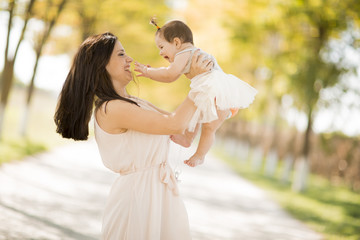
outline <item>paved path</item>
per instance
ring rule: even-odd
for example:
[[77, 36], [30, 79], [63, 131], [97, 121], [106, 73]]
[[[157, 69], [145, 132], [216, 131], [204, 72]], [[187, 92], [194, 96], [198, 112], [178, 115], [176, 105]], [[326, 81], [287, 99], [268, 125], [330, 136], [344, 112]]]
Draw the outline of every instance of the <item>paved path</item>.
[[[102, 165], [95, 142], [91, 141], [72, 144], [22, 161], [3, 165], [0, 169], [0, 240], [7, 239], [19, 239], [23, 240], [38, 239], [92, 240], [99, 239], [102, 212], [109, 189], [116, 176]], [[319, 240], [320, 236], [289, 216], [276, 204], [270, 200], [264, 192], [235, 174], [221, 162], [213, 157], [209, 156], [204, 165], [193, 169], [182, 165], [181, 181], [179, 187], [188, 211], [190, 224], [194, 240], [234, 240], [241, 239], [252, 240]], [[183, 159], [191, 153], [187, 150], [173, 146], [172, 150], [174, 159]]]

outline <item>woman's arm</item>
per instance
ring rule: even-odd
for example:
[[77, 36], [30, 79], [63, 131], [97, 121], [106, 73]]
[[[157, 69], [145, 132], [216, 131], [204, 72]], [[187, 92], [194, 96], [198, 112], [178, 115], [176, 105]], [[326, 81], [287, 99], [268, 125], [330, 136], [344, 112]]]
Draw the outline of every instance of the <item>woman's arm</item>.
[[105, 111], [105, 105], [96, 112], [96, 118], [99, 125], [106, 131], [110, 133], [120, 133], [127, 129], [131, 129], [137, 131], [150, 134], [161, 134], [163, 135], [183, 133], [186, 128], [192, 116], [195, 111], [195, 107], [192, 101], [188, 98], [177, 108], [175, 112], [169, 115], [160, 113], [153, 111], [144, 109], [133, 104], [119, 100], [110, 100], [106, 106], [106, 114]]
[[147, 101], [145, 102], [150, 106], [155, 109], [162, 114], [164, 114], [169, 115], [173, 113], [171, 113], [159, 108], [151, 103]]

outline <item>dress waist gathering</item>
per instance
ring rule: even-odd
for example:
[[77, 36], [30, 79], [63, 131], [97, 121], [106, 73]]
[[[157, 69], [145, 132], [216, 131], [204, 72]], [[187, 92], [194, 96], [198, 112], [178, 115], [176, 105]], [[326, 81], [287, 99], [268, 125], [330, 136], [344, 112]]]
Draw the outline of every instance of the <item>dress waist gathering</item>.
[[162, 162], [158, 164], [157, 164], [147, 167], [132, 169], [124, 171], [118, 171], [121, 176], [131, 175], [132, 174], [139, 173], [152, 170], [159, 168], [159, 173], [160, 181], [166, 185], [173, 193], [174, 195], [178, 195], [179, 193], [176, 181], [177, 181], [173, 172], [171, 168], [167, 163], [168, 162]]

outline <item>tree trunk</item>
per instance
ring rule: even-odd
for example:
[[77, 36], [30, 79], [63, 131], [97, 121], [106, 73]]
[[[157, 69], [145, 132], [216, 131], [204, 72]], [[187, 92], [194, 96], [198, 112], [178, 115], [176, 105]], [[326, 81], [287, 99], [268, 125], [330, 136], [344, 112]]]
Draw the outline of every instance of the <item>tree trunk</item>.
[[1, 96], [1, 103], [6, 107], [7, 102], [10, 91], [11, 86], [12, 86], [14, 71], [14, 61], [12, 60], [6, 60], [4, 64], [4, 67], [2, 75]]
[[28, 104], [27, 103], [24, 107], [24, 109], [22, 113], [23, 113], [20, 123], [20, 133], [22, 137], [25, 137], [26, 135], [27, 124], [28, 122], [30, 109], [30, 105]]
[[253, 148], [251, 156], [252, 166], [252, 170], [255, 172], [259, 172], [262, 166], [263, 158], [263, 150], [262, 148], [258, 146], [259, 147]]
[[272, 149], [268, 152], [266, 159], [265, 171], [265, 175], [269, 177], [274, 177], [275, 174], [278, 161], [278, 156], [276, 151]]
[[304, 143], [302, 153], [302, 157], [299, 158], [296, 167], [295, 177], [293, 185], [293, 190], [297, 192], [303, 192], [306, 190], [307, 184], [307, 179], [309, 168], [309, 164], [308, 157], [310, 150], [310, 140], [312, 125], [312, 110], [309, 106], [308, 121], [307, 127], [304, 138]]
[[244, 163], [248, 161], [249, 159], [249, 153], [250, 147], [248, 142], [243, 141], [239, 141], [240, 145], [241, 143], [241, 148], [239, 154], [240, 161], [242, 161]]
[[4, 57], [4, 65], [0, 80], [0, 134], [0, 141], [2, 138], [3, 131], [2, 131], [5, 113], [5, 110], [7, 101], [7, 97], [9, 93], [9, 87], [7, 86], [11, 86], [11, 81], [9, 84], [9, 79], [12, 80], [13, 74], [13, 61], [8, 59], [9, 46], [10, 38], [11, 27], [12, 25], [13, 15], [15, 7], [15, 0], [9, 2], [9, 17], [7, 29], [6, 43]]
[[23, 26], [20, 37], [17, 43], [15, 51], [12, 57], [9, 56], [9, 42], [11, 30], [13, 14], [15, 7], [15, 0], [9, 2], [9, 15], [8, 28], [6, 46], [5, 50], [4, 63], [4, 67], [3, 72], [1, 78], [1, 95], [0, 104], [2, 108], [2, 112], [0, 124], [0, 140], [2, 136], [2, 130], [3, 126], [2, 125], [4, 121], [6, 108], [10, 91], [13, 84], [14, 66], [17, 55], [20, 45], [24, 38], [27, 25], [32, 13], [32, 9], [36, 0], [30, 0], [27, 8]]
[[293, 191], [297, 192], [301, 192], [305, 191], [307, 184], [307, 180], [309, 169], [308, 159], [303, 156], [299, 158], [296, 163], [296, 167], [295, 178], [292, 187]]
[[288, 152], [285, 157], [284, 161], [284, 166], [283, 170], [282, 177], [281, 181], [284, 183], [288, 183], [290, 182], [290, 178], [291, 172], [294, 166], [294, 161], [296, 157], [297, 153], [296, 152], [296, 142], [297, 136], [299, 132], [297, 131], [295, 127], [292, 135], [288, 142], [287, 149]]
[[38, 64], [41, 52], [41, 49], [39, 53], [39, 50], [36, 55], [36, 59], [30, 84], [28, 87], [26, 102], [24, 112], [23, 110], [23, 115], [22, 119], [20, 123], [20, 132], [21, 136], [25, 137], [26, 136], [27, 126], [30, 110], [30, 107], [34, 89], [36, 72], [37, 72]]
[[46, 30], [44, 32], [42, 37], [40, 41], [36, 47], [36, 58], [33, 71], [32, 77], [30, 83], [28, 87], [26, 102], [26, 104], [20, 127], [20, 133], [22, 137], [26, 136], [27, 126], [28, 120], [30, 113], [31, 102], [35, 86], [35, 79], [38, 67], [39, 60], [42, 54], [43, 47], [44, 47], [50, 35], [52, 30], [56, 23], [61, 13], [64, 8], [67, 1], [68, 0], [62, 0], [58, 7], [57, 12], [53, 19], [51, 19]]
[[277, 144], [278, 144], [280, 132], [279, 134], [279, 128], [278, 124], [280, 121], [280, 112], [279, 114], [280, 105], [279, 101], [277, 99], [273, 98], [274, 111], [275, 117], [273, 121], [273, 126], [272, 131], [269, 135], [271, 136], [271, 141], [269, 150], [266, 157], [265, 174], [269, 177], [274, 177], [276, 170], [278, 162]]
[[1, 102], [0, 105], [0, 142], [2, 139], [2, 134], [1, 136], [2, 131], [2, 127], [3, 125], [5, 108], [3, 104]]
[[3, 72], [1, 77], [2, 81], [1, 90], [1, 99], [0, 97], [1, 112], [0, 119], [1, 117], [0, 124], [0, 139], [2, 138], [3, 130], [2, 132], [3, 128], [2, 124], [4, 123], [6, 104], [7, 106], [8, 98], [13, 81], [14, 67], [14, 63], [15, 62], [6, 60], [4, 64], [4, 67]]
[[283, 183], [289, 183], [290, 181], [290, 177], [292, 166], [293, 166], [294, 158], [292, 155], [287, 155], [284, 160], [284, 167], [282, 176], [281, 181]]
[[[81, 30], [82, 40], [84, 40], [90, 36], [94, 34], [95, 26], [95, 25], [97, 22], [97, 14], [90, 14], [90, 13], [86, 11], [86, 7], [85, 4], [88, 4], [84, 1], [81, 1], [79, 5], [78, 12], [80, 16], [81, 22]], [[98, 1], [94, 4], [96, 4], [96, 7], [100, 7], [101, 3], [101, 1]]]

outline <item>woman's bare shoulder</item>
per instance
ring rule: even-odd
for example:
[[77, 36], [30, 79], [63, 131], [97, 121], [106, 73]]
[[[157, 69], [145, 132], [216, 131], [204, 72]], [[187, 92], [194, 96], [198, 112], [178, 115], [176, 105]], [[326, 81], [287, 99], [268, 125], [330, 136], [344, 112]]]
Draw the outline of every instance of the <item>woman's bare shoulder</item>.
[[136, 105], [120, 99], [115, 99], [117, 100], [112, 100], [105, 102], [97, 109], [95, 114], [98, 124], [105, 130], [109, 133], [115, 134], [119, 133], [123, 133], [127, 131], [127, 129], [125, 126], [125, 121], [128, 121], [128, 116], [134, 106], [137, 107]]
[[122, 115], [134, 106], [137, 107], [136, 105], [123, 100], [117, 99], [113, 100], [107, 101], [100, 106], [96, 109], [96, 117], [98, 118], [107, 119], [116, 118], [120, 115]]

